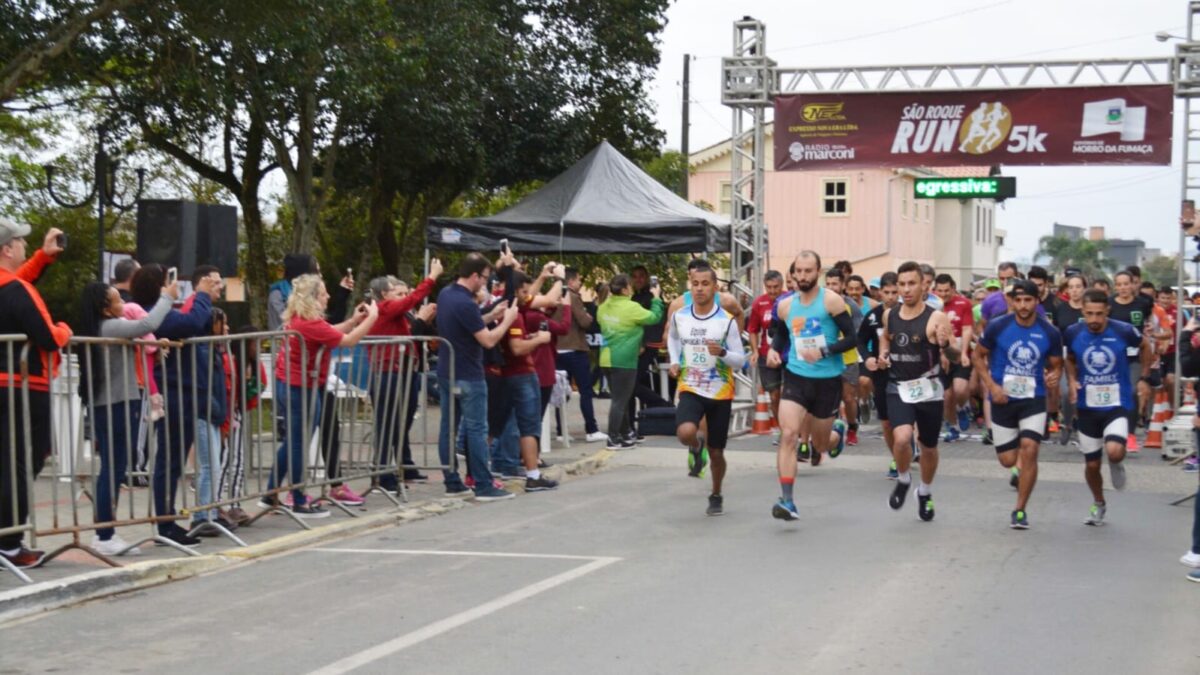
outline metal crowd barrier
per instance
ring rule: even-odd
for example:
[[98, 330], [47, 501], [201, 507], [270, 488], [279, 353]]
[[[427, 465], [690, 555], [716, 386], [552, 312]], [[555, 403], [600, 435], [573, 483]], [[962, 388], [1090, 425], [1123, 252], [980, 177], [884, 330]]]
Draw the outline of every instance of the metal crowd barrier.
[[[28, 442], [30, 438], [29, 391], [26, 377], [28, 373], [27, 360], [29, 348], [26, 335], [21, 334], [0, 335], [0, 353], [4, 353], [4, 368], [1, 372], [5, 378], [0, 392], [0, 538], [16, 538], [7, 547], [14, 543], [19, 546], [19, 540], [34, 527], [27, 515], [31, 510], [32, 492], [29, 488], [34, 480], [32, 443]], [[0, 564], [26, 583], [32, 583], [31, 578], [1, 555]], [[21, 376], [20, 386], [13, 387], [14, 378]]]
[[[436, 342], [443, 358], [453, 358], [452, 345], [437, 337], [365, 338], [358, 348], [331, 353], [326, 386], [317, 388], [317, 372], [306, 367], [297, 383], [293, 373], [275, 373], [276, 360], [289, 361], [294, 349], [299, 349], [299, 363], [319, 367], [327, 353], [322, 347], [311, 361], [304, 341], [293, 332], [264, 332], [193, 338], [179, 342], [74, 337], [61, 353], [61, 373], [52, 383], [55, 460], [40, 483], [34, 480], [29, 443], [24, 444], [26, 475], [4, 496], [16, 510], [18, 487], [25, 486], [30, 504], [36, 487], [48, 492], [49, 515], [40, 522], [31, 507], [28, 521], [0, 529], [0, 535], [29, 533], [33, 547], [39, 537], [70, 534], [71, 540], [45, 556], [42, 565], [69, 549], [79, 549], [110, 565], [119, 564], [82, 539], [83, 533], [112, 528], [127, 533], [136, 526], [149, 526], [145, 536], [130, 538], [116, 556], [147, 543], [163, 544], [189, 556], [200, 554], [164, 535], [159, 528], [190, 517], [189, 535], [217, 534], [242, 547], [245, 542], [216, 519], [224, 510], [265, 499], [265, 507], [243, 524], [250, 525], [268, 513], [282, 513], [305, 529], [311, 526], [288, 507], [287, 496], [304, 494], [308, 503], [327, 504], [352, 517], [358, 517], [337, 487], [351, 481], [369, 481], [364, 495], [380, 493], [395, 506], [407, 499], [404, 470], [459, 470], [454, 452], [445, 466], [437, 458], [438, 428], [429, 429], [429, 347]], [[18, 344], [23, 365], [29, 348], [25, 336], [0, 336], [0, 350], [7, 350], [10, 382]], [[28, 396], [27, 389], [8, 388], [3, 411], [7, 419], [24, 410], [22, 424], [29, 429], [28, 406], [16, 406], [17, 399]], [[17, 456], [6, 452], [0, 470], [7, 481], [17, 475]], [[300, 453], [280, 450], [292, 430], [300, 432]], [[17, 447], [15, 426], [0, 427], [9, 448]], [[450, 438], [455, 438], [454, 392], [438, 392], [450, 396]], [[404, 443], [411, 436], [412, 456], [408, 465], [402, 459]], [[4, 560], [4, 565], [27, 583], [30, 578]], [[136, 488], [150, 487], [144, 499], [134, 500]], [[419, 414], [419, 434], [411, 434]]]

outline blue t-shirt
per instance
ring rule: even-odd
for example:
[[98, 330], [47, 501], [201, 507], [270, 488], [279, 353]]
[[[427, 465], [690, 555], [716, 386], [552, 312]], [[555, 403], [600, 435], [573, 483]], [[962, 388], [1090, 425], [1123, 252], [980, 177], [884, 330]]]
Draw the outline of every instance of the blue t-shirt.
[[1011, 390], [1005, 384], [1005, 378], [1033, 378], [1035, 383], [1034, 397], [1045, 397], [1044, 369], [1048, 358], [1062, 356], [1062, 337], [1058, 330], [1042, 316], [1037, 315], [1033, 324], [1027, 328], [1020, 325], [1015, 314], [1004, 314], [989, 322], [979, 343], [990, 351], [989, 363], [992, 379], [1012, 394]]
[[[437, 322], [438, 335], [453, 347], [455, 372], [454, 377], [459, 380], [481, 381], [485, 379], [483, 364], [483, 350], [474, 334], [486, 328], [482, 318], [482, 313], [473, 296], [465, 287], [456, 282], [444, 288], [437, 296], [438, 314]], [[438, 378], [449, 378], [449, 354], [438, 354]]]
[[[1130, 379], [1129, 361], [1126, 352], [1127, 348], [1140, 346], [1142, 341], [1141, 333], [1129, 323], [1110, 319], [1102, 333], [1093, 333], [1083, 322], [1072, 325], [1065, 330], [1064, 338], [1069, 354], [1074, 356], [1077, 367], [1078, 378], [1082, 386], [1078, 398], [1077, 408], [1100, 410], [1118, 407], [1133, 409], [1133, 384]], [[1116, 384], [1119, 389], [1118, 396], [1111, 396], [1111, 389], [1100, 389]], [[1089, 406], [1088, 385], [1094, 386]]]

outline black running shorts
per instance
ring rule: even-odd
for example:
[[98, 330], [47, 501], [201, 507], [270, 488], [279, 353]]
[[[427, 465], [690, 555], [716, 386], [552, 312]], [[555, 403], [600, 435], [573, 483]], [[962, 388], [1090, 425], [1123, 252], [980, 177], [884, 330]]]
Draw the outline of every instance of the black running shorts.
[[810, 414], [819, 419], [833, 418], [838, 412], [842, 398], [842, 379], [840, 375], [829, 378], [807, 378], [795, 374], [785, 368], [781, 398], [801, 405]]
[[691, 392], [681, 392], [676, 410], [676, 426], [686, 423], [699, 424], [702, 418], [707, 419], [707, 433], [704, 441], [711, 448], [722, 449], [726, 447], [731, 419], [732, 400], [722, 400], [710, 399]]

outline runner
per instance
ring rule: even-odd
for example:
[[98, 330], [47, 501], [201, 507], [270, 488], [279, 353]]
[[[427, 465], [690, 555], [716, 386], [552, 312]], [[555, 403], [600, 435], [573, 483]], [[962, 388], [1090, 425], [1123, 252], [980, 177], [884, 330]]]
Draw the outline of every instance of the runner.
[[[853, 446], [857, 445], [859, 355], [857, 349], [852, 349], [843, 353], [844, 370], [842, 372], [842, 404], [844, 408], [844, 418], [849, 422], [849, 430], [846, 435], [846, 444]], [[825, 273], [825, 286], [828, 291], [841, 295], [850, 315], [855, 337], [862, 320], [861, 302], [856, 302], [845, 294], [845, 280], [843, 271], [837, 265]]]
[[941, 424], [943, 390], [940, 379], [940, 357], [943, 350], [950, 361], [958, 361], [962, 355], [953, 340], [953, 331], [945, 314], [924, 304], [926, 295], [920, 265], [909, 260], [898, 268], [897, 283], [902, 303], [885, 314], [877, 364], [889, 370], [887, 389], [887, 412], [892, 425], [893, 452], [897, 465], [898, 479], [888, 503], [894, 511], [902, 508], [912, 481], [909, 471], [913, 457], [912, 442], [915, 434], [921, 449], [921, 481], [917, 489], [919, 518], [927, 522], [935, 518], [931, 489], [938, 465], [937, 443]]
[[[1059, 331], [1064, 337], [1064, 358], [1066, 355], [1065, 335], [1068, 327], [1083, 321], [1082, 314], [1083, 295], [1087, 287], [1087, 281], [1081, 274], [1069, 274], [1066, 280], [1066, 301], [1058, 301], [1054, 314], [1054, 322]], [[1076, 409], [1069, 397], [1068, 378], [1060, 378], [1060, 430], [1059, 445], [1065, 445], [1070, 442], [1075, 426]]]
[[778, 472], [782, 495], [771, 511], [773, 516], [785, 520], [799, 519], [793, 498], [793, 492], [797, 462], [797, 440], [806, 421], [814, 443], [814, 457], [828, 449], [831, 430], [841, 397], [841, 373], [845, 367], [841, 354], [857, 346], [853, 326], [842, 297], [817, 286], [822, 261], [817, 253], [805, 250], [799, 254], [793, 264], [797, 293], [777, 304], [776, 330], [768, 356], [768, 366], [779, 367], [782, 362], [781, 355], [791, 347], [785, 371], [780, 407], [781, 439], [777, 455]]
[[[871, 379], [862, 364], [862, 357], [860, 353], [859, 358], [859, 374], [857, 386], [858, 412], [858, 418], [851, 421], [850, 432], [853, 432], [853, 445], [857, 445], [857, 432], [859, 424], [870, 422], [870, 414], [873, 392]], [[861, 308], [854, 323], [856, 331], [859, 331], [867, 313], [877, 304], [867, 294], [867, 286], [865, 280], [860, 276], [855, 274], [848, 277], [846, 284], [846, 296], [855, 302]]]
[[747, 323], [747, 330], [750, 337], [751, 351], [749, 358], [752, 366], [757, 368], [760, 384], [769, 396], [772, 417], [777, 421], [782, 381], [782, 368], [772, 368], [766, 365], [766, 357], [770, 347], [769, 329], [771, 325], [775, 304], [783, 291], [784, 283], [783, 275], [778, 270], [769, 270], [764, 276], [764, 294], [754, 300]]
[[[878, 360], [880, 345], [880, 337], [883, 331], [883, 314], [896, 306], [898, 299], [897, 278], [895, 272], [886, 272], [879, 278], [880, 303], [867, 314], [858, 333], [859, 349], [863, 356], [867, 372], [871, 380], [876, 417], [879, 419], [886, 446], [891, 451], [894, 447], [893, 433], [887, 406], [887, 393], [888, 371], [880, 367]], [[894, 480], [899, 476], [895, 459], [891, 459], [887, 477]]]
[[[1116, 295], [1110, 299], [1110, 319], [1130, 324], [1134, 328], [1141, 334], [1153, 312], [1153, 301], [1137, 291], [1133, 274], [1127, 269], [1115, 274], [1113, 280]], [[1126, 448], [1128, 452], [1136, 454], [1140, 451], [1136, 436], [1136, 430], [1140, 415], [1145, 410], [1150, 397], [1150, 387], [1144, 378], [1149, 369], [1143, 367], [1143, 360], [1148, 366], [1153, 359], [1141, 359], [1138, 346], [1132, 346], [1127, 351], [1130, 373], [1130, 381], [1136, 389], [1135, 406], [1127, 407], [1128, 425]], [[1152, 343], [1146, 343], [1146, 349], [1152, 350]]]
[[1037, 479], [1037, 457], [1040, 443], [1046, 430], [1046, 391], [1057, 390], [1062, 367], [1062, 339], [1060, 333], [1046, 318], [1038, 316], [1036, 309], [1041, 297], [1037, 285], [1030, 281], [1016, 281], [1007, 293], [1014, 311], [990, 322], [976, 349], [975, 361], [992, 400], [992, 431], [998, 459], [1005, 468], [1013, 468], [1021, 460], [1016, 508], [1012, 513], [1010, 526], [1015, 529], [1028, 529], [1027, 503]]
[[921, 264], [920, 267], [925, 298], [924, 303], [935, 310], [943, 310], [943, 301], [933, 290], [936, 274], [934, 268], [928, 264]]
[[972, 372], [969, 350], [973, 337], [973, 308], [971, 302], [958, 292], [955, 280], [949, 274], [940, 274], [935, 279], [934, 291], [943, 303], [943, 310], [951, 324], [961, 356], [957, 362], [943, 361], [943, 384], [946, 389], [943, 414], [944, 424], [944, 440], [951, 442], [959, 440], [960, 433], [968, 430], [971, 417], [968, 401], [970, 392], [969, 387]]
[[[690, 277], [691, 306], [673, 315], [668, 328], [668, 344], [671, 376], [677, 378], [679, 395], [676, 413], [677, 437], [689, 450], [690, 476], [700, 478], [709, 457], [712, 463], [712, 492], [708, 499], [707, 515], [715, 516], [723, 514], [722, 482], [727, 468], [723, 453], [727, 439], [735, 387], [732, 370], [742, 367], [746, 359], [737, 325], [733, 318], [713, 301], [717, 286], [717, 276], [713, 269], [697, 268]], [[699, 424], [702, 418], [707, 422], [706, 438], [699, 435]]]
[[1109, 299], [1103, 291], [1092, 289], [1083, 294], [1083, 324], [1070, 325], [1064, 336], [1068, 351], [1067, 371], [1069, 380], [1068, 397], [1078, 410], [1077, 427], [1081, 447], [1086, 462], [1085, 477], [1094, 499], [1086, 524], [1096, 526], [1103, 525], [1106, 513], [1101, 466], [1102, 454], [1108, 455], [1112, 486], [1120, 491], [1125, 485], [1124, 461], [1128, 434], [1128, 416], [1126, 412], [1133, 404], [1133, 371], [1128, 357], [1130, 350], [1141, 353], [1143, 360], [1150, 358], [1146, 340], [1135, 327], [1125, 322], [1111, 319], [1111, 307]]
[[[1044, 268], [1036, 265], [1029, 268], [1027, 279], [1036, 285], [1039, 293], [1038, 303], [1043, 312], [1044, 317], [1054, 326], [1058, 307], [1061, 303], [1053, 291], [1053, 276]], [[1046, 395], [1047, 419], [1047, 428], [1043, 438], [1048, 439], [1051, 435], [1059, 431], [1058, 419], [1061, 406], [1059, 388], [1055, 387], [1047, 390]]]

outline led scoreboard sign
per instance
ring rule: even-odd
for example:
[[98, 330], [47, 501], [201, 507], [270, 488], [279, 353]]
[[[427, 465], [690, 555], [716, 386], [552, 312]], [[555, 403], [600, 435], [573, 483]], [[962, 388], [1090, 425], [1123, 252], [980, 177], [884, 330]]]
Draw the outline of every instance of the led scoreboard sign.
[[1000, 200], [1016, 196], [1016, 177], [995, 176], [983, 178], [915, 178], [914, 183], [914, 197], [918, 199], [967, 199], [982, 198]]

